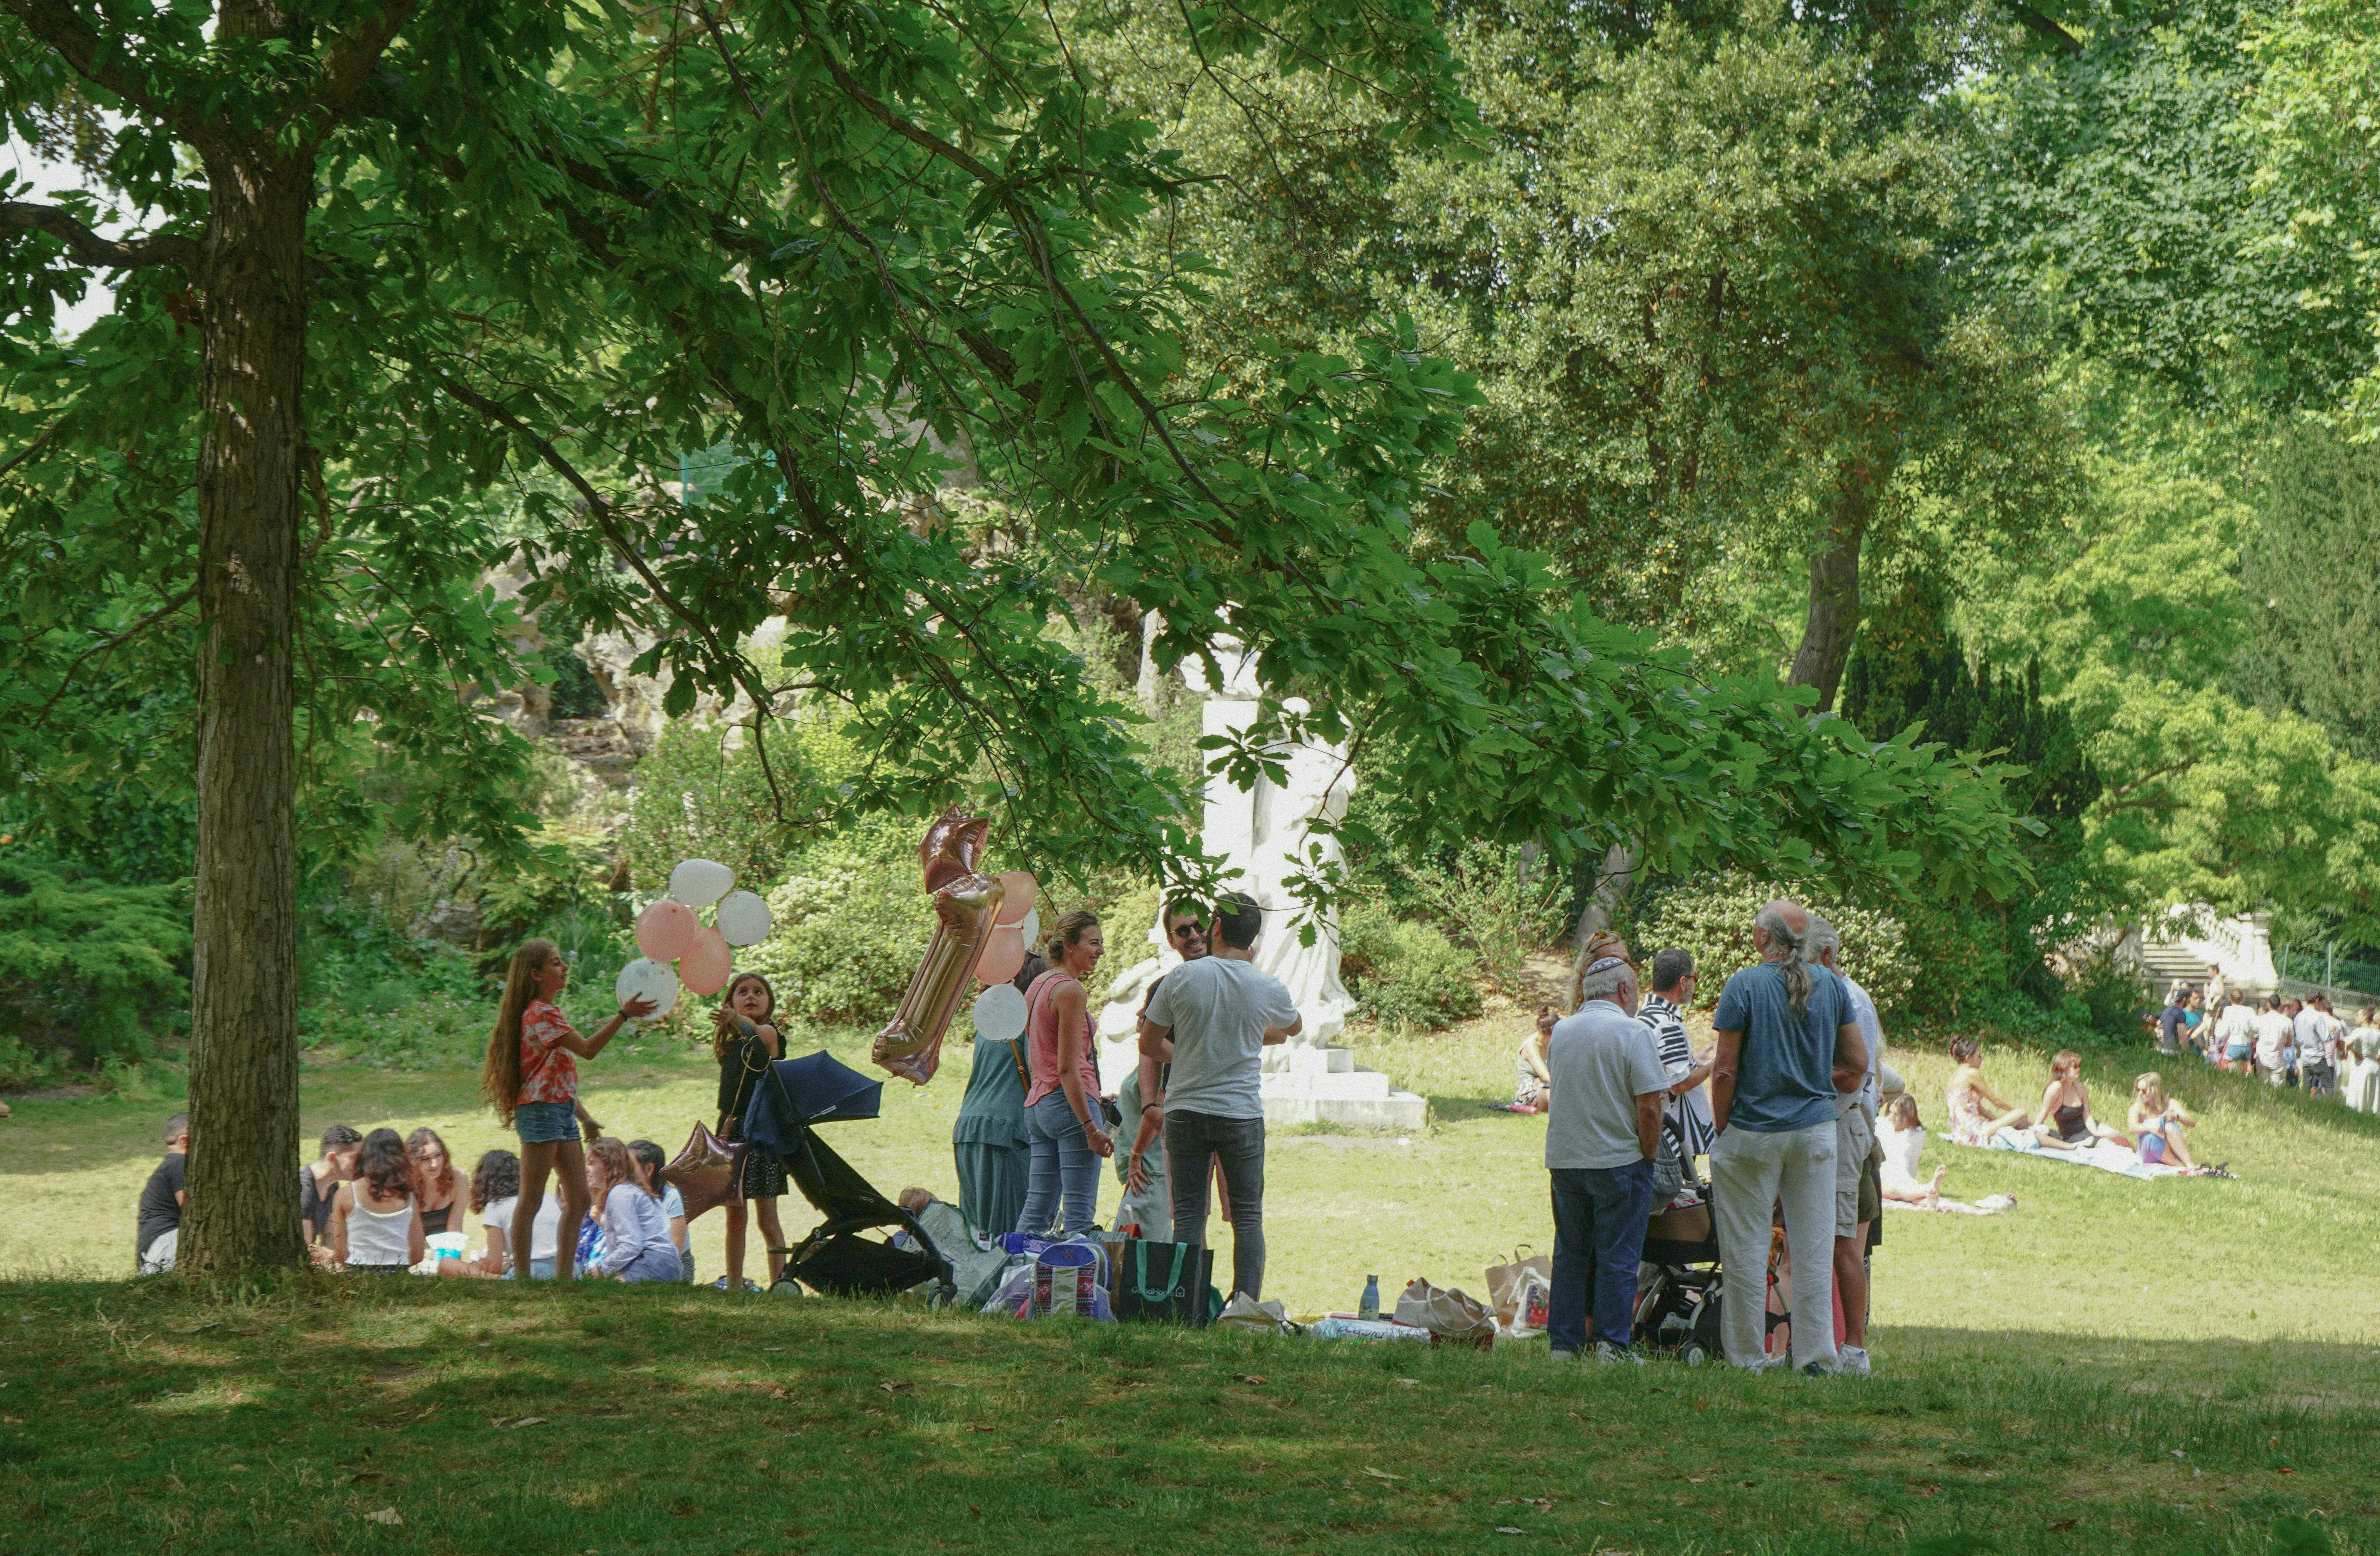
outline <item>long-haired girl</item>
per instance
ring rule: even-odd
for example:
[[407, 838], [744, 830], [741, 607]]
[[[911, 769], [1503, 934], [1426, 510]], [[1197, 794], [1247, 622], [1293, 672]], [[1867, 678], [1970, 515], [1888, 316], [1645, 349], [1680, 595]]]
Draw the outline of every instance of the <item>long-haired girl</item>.
[[683, 1197], [679, 1189], [668, 1182], [665, 1171], [666, 1156], [657, 1142], [639, 1138], [628, 1143], [628, 1150], [636, 1162], [644, 1185], [660, 1197], [668, 1230], [681, 1258], [682, 1279], [690, 1284], [694, 1278], [695, 1262], [690, 1248], [690, 1238]]
[[532, 1228], [543, 1202], [547, 1177], [559, 1169], [564, 1226], [576, 1228], [588, 1211], [586, 1167], [574, 1120], [584, 1121], [589, 1140], [600, 1136], [600, 1128], [577, 1103], [578, 1078], [574, 1056], [593, 1059], [626, 1021], [651, 1014], [655, 1003], [641, 996], [629, 1001], [590, 1039], [577, 1034], [553, 1003], [568, 979], [568, 964], [552, 942], [535, 938], [520, 947], [511, 959], [499, 1013], [483, 1066], [481, 1090], [502, 1122], [513, 1126], [521, 1142], [521, 1186], [511, 1230], [514, 1269], [526, 1272], [530, 1267]]
[[336, 1262], [351, 1271], [383, 1274], [401, 1274], [426, 1257], [426, 1242], [412, 1162], [395, 1130], [377, 1128], [366, 1135], [360, 1145], [356, 1179], [341, 1186], [334, 1210], [331, 1239]]
[[407, 1153], [414, 1165], [425, 1233], [430, 1235], [465, 1231], [465, 1186], [460, 1181], [443, 1139], [431, 1128], [421, 1125], [406, 1137]]
[[632, 1282], [677, 1282], [683, 1268], [657, 1196], [644, 1184], [627, 1147], [614, 1137], [596, 1140], [589, 1149], [590, 1185], [601, 1197], [604, 1251], [589, 1268], [589, 1274]]
[[[728, 1141], [742, 1140], [745, 1110], [768, 1065], [783, 1055], [783, 1040], [773, 1019], [774, 991], [764, 976], [747, 972], [734, 979], [715, 1016], [714, 1055], [720, 1065], [717, 1102], [721, 1120], [716, 1133]], [[728, 1292], [745, 1289], [744, 1270], [747, 1243], [746, 1202], [751, 1204], [763, 1238], [771, 1286], [781, 1278], [786, 1251], [776, 1203], [787, 1188], [783, 1161], [772, 1152], [752, 1149], [744, 1156], [741, 1199], [724, 1203], [726, 1274], [714, 1285]]]

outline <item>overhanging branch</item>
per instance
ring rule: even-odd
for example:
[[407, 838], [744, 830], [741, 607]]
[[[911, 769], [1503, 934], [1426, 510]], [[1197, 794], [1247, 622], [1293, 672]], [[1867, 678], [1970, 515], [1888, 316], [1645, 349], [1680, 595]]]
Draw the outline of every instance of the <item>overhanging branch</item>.
[[199, 243], [184, 236], [165, 235], [125, 242], [101, 237], [62, 207], [11, 201], [0, 203], [0, 236], [39, 230], [61, 240], [82, 263], [97, 268], [124, 269], [170, 262], [195, 269], [200, 258]]

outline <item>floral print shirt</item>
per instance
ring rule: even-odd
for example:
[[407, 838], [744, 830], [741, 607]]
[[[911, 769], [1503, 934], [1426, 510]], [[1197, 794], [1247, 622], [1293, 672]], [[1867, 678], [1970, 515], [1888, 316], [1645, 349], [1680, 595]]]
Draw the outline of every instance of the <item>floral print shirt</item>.
[[521, 1081], [516, 1103], [551, 1102], [574, 1103], [578, 1082], [574, 1055], [561, 1040], [577, 1035], [552, 1003], [539, 997], [532, 1000], [523, 1014], [520, 1037]]

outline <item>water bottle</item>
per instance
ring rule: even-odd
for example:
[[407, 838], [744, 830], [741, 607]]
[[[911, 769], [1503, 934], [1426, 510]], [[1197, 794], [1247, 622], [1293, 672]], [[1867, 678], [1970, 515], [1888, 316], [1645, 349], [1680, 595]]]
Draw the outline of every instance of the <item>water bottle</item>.
[[1377, 1274], [1367, 1276], [1366, 1285], [1358, 1305], [1358, 1317], [1364, 1319], [1378, 1319], [1379, 1313], [1379, 1287]]

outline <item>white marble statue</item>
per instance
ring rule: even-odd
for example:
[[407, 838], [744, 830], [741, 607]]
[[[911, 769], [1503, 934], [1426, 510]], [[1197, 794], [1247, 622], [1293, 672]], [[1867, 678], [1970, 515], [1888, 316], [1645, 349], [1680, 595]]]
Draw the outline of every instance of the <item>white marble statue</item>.
[[[1336, 911], [1323, 914], [1312, 945], [1301, 944], [1300, 927], [1309, 921], [1308, 908], [1290, 889], [1297, 874], [1317, 868], [1310, 850], [1318, 845], [1323, 869], [1341, 863], [1344, 855], [1335, 835], [1311, 833], [1314, 820], [1344, 818], [1355, 781], [1344, 747], [1312, 741], [1283, 748], [1284, 783], [1259, 774], [1252, 790], [1240, 790], [1222, 773], [1209, 773], [1205, 784], [1201, 840], [1204, 849], [1223, 858], [1227, 884], [1256, 897], [1265, 921], [1256, 947], [1256, 964], [1288, 986], [1305, 1021], [1293, 1047], [1328, 1045], [1341, 1036], [1355, 1003], [1340, 980]], [[1193, 661], [1182, 666], [1185, 684], [1206, 694], [1201, 732], [1209, 735], [1238, 735], [1257, 720], [1260, 695], [1250, 659], [1227, 644], [1216, 655], [1226, 677], [1220, 689], [1208, 681], [1204, 665]], [[1149, 986], [1181, 960], [1164, 940], [1161, 922], [1148, 933], [1157, 954], [1119, 977], [1099, 1020], [1099, 1035], [1112, 1041], [1130, 1038]], [[1286, 706], [1302, 713], [1306, 706], [1293, 699]]]

